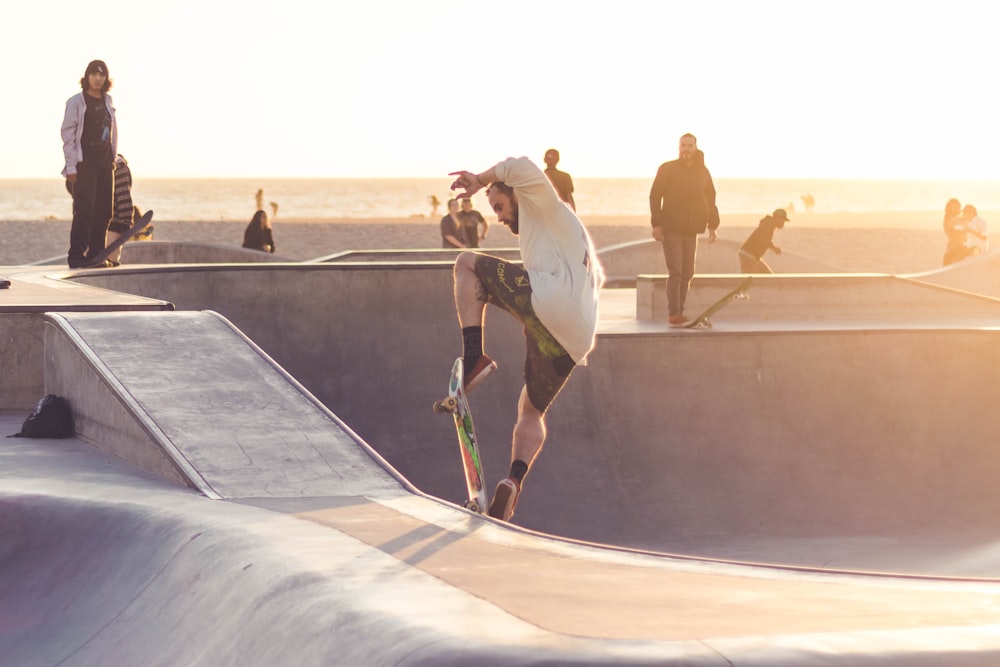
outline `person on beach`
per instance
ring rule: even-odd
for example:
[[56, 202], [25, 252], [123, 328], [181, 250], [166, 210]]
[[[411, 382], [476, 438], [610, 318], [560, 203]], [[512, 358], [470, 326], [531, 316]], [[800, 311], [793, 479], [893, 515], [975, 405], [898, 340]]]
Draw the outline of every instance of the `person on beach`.
[[[113, 242], [130, 229], [136, 219], [135, 212], [138, 208], [134, 206], [131, 194], [132, 178], [131, 171], [125, 158], [119, 154], [115, 159], [114, 180], [114, 196], [113, 215], [110, 222], [107, 234], [107, 242]], [[122, 248], [120, 247], [107, 258], [112, 266], [119, 266], [122, 252]]]
[[711, 175], [704, 163], [704, 155], [697, 147], [696, 137], [688, 132], [680, 138], [678, 159], [663, 163], [657, 171], [649, 195], [653, 239], [662, 244], [668, 274], [667, 289], [669, 323], [673, 326], [683, 325], [686, 321], [684, 310], [689, 286], [694, 274], [698, 235], [708, 230], [710, 243], [715, 241], [720, 220], [716, 202], [716, 193]]
[[738, 253], [741, 273], [763, 273], [770, 274], [774, 272], [762, 258], [769, 249], [777, 254], [781, 254], [781, 248], [773, 244], [773, 235], [777, 229], [782, 229], [789, 220], [787, 213], [784, 209], [776, 209], [772, 214], [761, 219], [757, 227], [739, 249]]
[[258, 190], [255, 197], [257, 209], [245, 231], [242, 247], [269, 253], [275, 253], [275, 246], [272, 229], [273, 219], [277, 216], [278, 206], [277, 202], [269, 202], [272, 209], [272, 215], [268, 216], [267, 212], [263, 210], [263, 190]]
[[560, 199], [566, 203], [575, 211], [575, 202], [573, 196], [574, 188], [571, 176], [566, 172], [558, 170], [556, 167], [560, 159], [559, 151], [553, 148], [549, 148], [544, 155], [544, 161], [546, 165], [545, 174], [556, 191]]
[[574, 212], [562, 202], [541, 170], [526, 157], [506, 159], [478, 174], [467, 171], [454, 172], [453, 190], [461, 189], [460, 198], [468, 198], [484, 187], [491, 207], [499, 219], [518, 239], [523, 266], [483, 253], [462, 252], [454, 265], [454, 292], [458, 321], [463, 335], [464, 383], [467, 392], [475, 389], [498, 365], [484, 353], [483, 329], [487, 303], [507, 311], [522, 323], [526, 342], [525, 383], [517, 403], [517, 418], [513, 431], [509, 475], [498, 483], [488, 511], [490, 516], [507, 521], [513, 516], [525, 479], [542, 448], [546, 435], [545, 414], [577, 364], [584, 364], [595, 343], [599, 292], [604, 282], [604, 274], [588, 232]]
[[488, 229], [488, 223], [479, 211], [473, 209], [471, 198], [463, 198], [460, 205], [461, 209], [458, 215], [463, 227], [466, 239], [469, 243], [469, 248], [479, 248], [479, 240], [485, 240]]
[[815, 197], [811, 193], [807, 193], [800, 197], [803, 203], [806, 213], [811, 213], [815, 206]]
[[987, 221], [979, 216], [976, 207], [970, 204], [963, 207], [962, 218], [963, 224], [965, 228], [965, 247], [966, 249], [965, 258], [972, 257], [988, 252], [988, 225]]
[[[61, 130], [64, 158], [63, 174], [67, 189], [73, 197], [73, 215], [70, 232], [70, 245], [67, 255], [69, 268], [80, 268], [90, 265], [90, 259], [105, 249], [108, 227], [112, 217], [115, 158], [117, 154], [118, 135], [115, 111], [109, 91], [112, 85], [106, 64], [100, 60], [93, 60], [87, 66], [80, 83], [82, 91], [67, 100]], [[110, 260], [103, 265], [110, 266]]]
[[946, 203], [943, 224], [943, 228], [946, 238], [946, 246], [942, 261], [944, 266], [957, 262], [965, 256], [965, 240], [966, 232], [964, 224], [961, 218], [962, 206], [959, 200], [952, 198]]
[[440, 231], [442, 239], [442, 248], [465, 248], [470, 247], [466, 236], [466, 232], [459, 215], [459, 205], [457, 199], [450, 199], [447, 203], [448, 213], [440, 220]]

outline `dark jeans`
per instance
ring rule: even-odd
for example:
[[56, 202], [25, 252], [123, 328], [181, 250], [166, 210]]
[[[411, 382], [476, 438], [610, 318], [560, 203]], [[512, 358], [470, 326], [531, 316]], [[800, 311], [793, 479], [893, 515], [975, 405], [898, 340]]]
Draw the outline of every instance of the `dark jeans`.
[[698, 241], [697, 235], [687, 235], [668, 231], [664, 231], [663, 240], [663, 248], [668, 274], [667, 286], [668, 310], [668, 315], [677, 315], [683, 313], [689, 287], [695, 271], [695, 260]]
[[113, 213], [114, 167], [96, 167], [85, 162], [77, 164], [77, 178], [73, 188], [73, 217], [70, 233], [70, 247], [68, 253], [68, 262], [71, 267], [82, 265], [88, 257], [94, 256], [105, 248], [107, 230]]

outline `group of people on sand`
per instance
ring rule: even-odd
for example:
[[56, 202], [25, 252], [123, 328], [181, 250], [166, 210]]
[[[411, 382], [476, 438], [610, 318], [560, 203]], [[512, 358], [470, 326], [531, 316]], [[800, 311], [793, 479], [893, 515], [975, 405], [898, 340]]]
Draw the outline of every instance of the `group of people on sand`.
[[470, 198], [452, 198], [447, 201], [448, 212], [440, 219], [440, 230], [442, 241], [442, 248], [478, 248], [481, 241], [486, 239], [489, 225], [480, 212], [474, 209]]
[[943, 224], [943, 228], [946, 238], [946, 246], [943, 258], [943, 265], [946, 266], [988, 251], [988, 223], [978, 215], [976, 207], [970, 204], [963, 206], [959, 200], [953, 198], [946, 203]]

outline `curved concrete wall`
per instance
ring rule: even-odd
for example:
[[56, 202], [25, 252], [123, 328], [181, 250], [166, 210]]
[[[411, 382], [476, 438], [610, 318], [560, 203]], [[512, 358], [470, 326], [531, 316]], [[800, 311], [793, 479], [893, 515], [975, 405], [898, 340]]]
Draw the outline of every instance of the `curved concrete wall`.
[[[926, 320], [918, 330], [831, 325], [824, 329], [723, 332], [602, 335], [589, 367], [579, 369], [550, 412], [548, 442], [518, 507], [517, 523], [547, 532], [592, 540], [662, 549], [711, 550], [736, 535], [844, 539], [857, 536], [919, 534], [923, 529], [972, 530], [1000, 510], [1000, 494], [993, 483], [1000, 459], [988, 444], [1000, 429], [994, 368], [1000, 367], [1000, 330], [942, 326]], [[256, 341], [421, 490], [458, 502], [464, 490], [452, 423], [430, 412], [430, 404], [444, 394], [447, 370], [462, 346], [451, 301], [451, 265], [430, 263], [391, 267], [343, 266], [199, 267], [109, 272], [85, 281], [169, 300], [186, 309], [216, 308]], [[514, 319], [491, 309], [485, 347], [501, 364], [500, 372], [472, 397], [489, 484], [505, 474], [524, 347]]]
[[168, 264], [191, 263], [277, 262], [292, 261], [287, 258], [269, 253], [243, 248], [232, 244], [193, 242], [160, 241], [127, 242], [123, 247], [122, 264]]
[[[598, 253], [608, 278], [609, 285], [632, 285], [639, 274], [666, 274], [666, 267], [661, 243], [650, 239], [601, 248]], [[720, 239], [710, 244], [704, 238], [700, 238], [696, 258], [696, 270], [698, 274], [717, 274], [740, 273], [737, 253], [742, 242]], [[764, 258], [776, 273], [824, 273], [841, 272], [840, 267], [789, 252], [784, 252], [779, 255], [771, 253]]]

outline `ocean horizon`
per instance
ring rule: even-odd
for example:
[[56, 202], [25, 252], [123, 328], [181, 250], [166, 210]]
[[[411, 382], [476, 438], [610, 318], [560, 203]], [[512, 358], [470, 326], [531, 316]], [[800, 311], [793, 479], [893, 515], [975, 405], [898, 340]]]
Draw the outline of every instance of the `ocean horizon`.
[[[396, 219], [434, 220], [433, 196], [440, 202], [435, 215], [443, 216], [447, 199], [452, 196], [449, 178], [406, 178], [332, 179], [252, 178], [198, 179], [144, 178], [134, 172], [133, 199], [142, 210], [154, 209], [159, 220], [249, 220], [255, 210], [254, 197], [259, 187], [264, 190], [265, 202], [279, 203], [279, 220], [318, 221], [341, 219], [391, 220]], [[802, 197], [811, 194], [815, 201], [812, 213], [943, 212], [945, 202], [952, 197], [975, 205], [981, 211], [1000, 211], [1000, 189], [995, 181], [716, 178], [717, 202], [721, 214], [764, 214], [783, 207], [792, 215], [807, 212]], [[0, 220], [70, 220], [72, 203], [61, 178], [47, 179], [0, 179]], [[647, 216], [650, 178], [580, 178], [574, 178], [576, 207], [581, 217]], [[473, 201], [478, 211], [489, 212], [484, 194], [477, 194]]]

